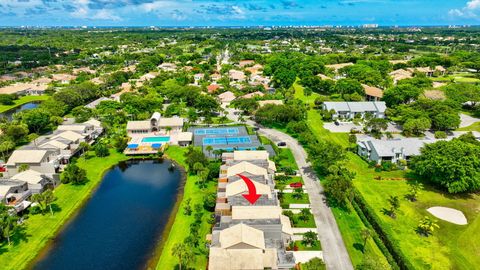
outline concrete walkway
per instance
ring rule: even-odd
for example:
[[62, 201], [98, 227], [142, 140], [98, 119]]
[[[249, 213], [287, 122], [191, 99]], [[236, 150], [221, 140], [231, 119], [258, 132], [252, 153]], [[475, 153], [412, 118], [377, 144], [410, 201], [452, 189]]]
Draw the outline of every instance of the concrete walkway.
[[[307, 154], [301, 145], [295, 139], [288, 135], [279, 131], [262, 127], [258, 130], [259, 134], [264, 136], [276, 143], [281, 141], [286, 142], [288, 147], [292, 150], [293, 154], [298, 165], [305, 184], [304, 188], [308, 191], [311, 205], [311, 211], [314, 216], [317, 227], [317, 232], [322, 245], [324, 260], [328, 269], [349, 270], [354, 270], [335, 219], [331, 210], [325, 203], [326, 199], [323, 193], [323, 188], [320, 183], [311, 166], [307, 161]], [[248, 120], [247, 124], [255, 124]]]
[[477, 122], [480, 122], [480, 119], [461, 113], [460, 116], [461, 122], [459, 127], [461, 128], [470, 126], [471, 125]]
[[[259, 127], [258, 133], [270, 139], [275, 143], [282, 142], [286, 142], [288, 148], [290, 148], [300, 169], [300, 173], [305, 183], [303, 188], [307, 190], [310, 198], [311, 207], [311, 211], [315, 219], [319, 240], [321, 241], [323, 258], [328, 269], [343, 270], [354, 270], [353, 266], [332, 212], [326, 203], [326, 199], [323, 193], [323, 188], [311, 166], [307, 161], [307, 154], [303, 147], [292, 137], [284, 133], [277, 130], [262, 127], [252, 120], [247, 120], [244, 122], [248, 125]], [[233, 121], [238, 122], [238, 117], [235, 113], [236, 109], [227, 108], [227, 117]]]

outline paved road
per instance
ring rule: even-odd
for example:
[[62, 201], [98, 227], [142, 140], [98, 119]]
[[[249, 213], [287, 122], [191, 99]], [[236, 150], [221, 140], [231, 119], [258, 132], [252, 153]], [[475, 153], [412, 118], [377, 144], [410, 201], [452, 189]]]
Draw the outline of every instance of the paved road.
[[343, 270], [353, 270], [353, 267], [331, 209], [326, 205], [322, 187], [310, 164], [307, 161], [307, 154], [301, 145], [293, 138], [286, 134], [276, 130], [264, 128], [260, 128], [258, 132], [264, 136], [275, 142], [285, 141], [290, 149], [291, 149], [302, 174], [305, 185], [310, 198], [311, 207], [311, 211], [314, 216], [317, 227], [317, 232], [322, 245], [324, 260], [328, 269]]
[[[323, 188], [311, 166], [307, 161], [307, 154], [303, 147], [292, 137], [284, 133], [277, 130], [261, 127], [251, 120], [247, 120], [246, 124], [259, 127], [258, 133], [268, 138], [274, 142], [286, 142], [288, 147], [291, 149], [299, 168], [305, 184], [304, 188], [306, 188], [310, 198], [311, 207], [311, 211], [314, 216], [317, 227], [317, 232], [322, 245], [324, 260], [328, 269], [343, 270], [354, 270], [335, 219], [331, 210], [325, 203], [326, 199], [323, 193]], [[227, 117], [234, 121], [238, 121], [238, 116], [234, 114], [235, 110], [227, 107]]]

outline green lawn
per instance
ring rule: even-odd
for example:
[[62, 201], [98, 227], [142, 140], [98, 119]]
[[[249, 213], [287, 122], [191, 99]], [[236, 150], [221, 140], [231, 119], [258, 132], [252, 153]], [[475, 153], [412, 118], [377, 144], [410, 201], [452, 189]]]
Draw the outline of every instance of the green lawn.
[[293, 197], [293, 193], [283, 193], [283, 194], [280, 200], [282, 205], [285, 204], [308, 204], [310, 203], [308, 194], [304, 193], [302, 194], [302, 198], [298, 199], [297, 199]]
[[[207, 187], [203, 190], [196, 185], [197, 176], [187, 174], [187, 180], [184, 187], [183, 201], [176, 215], [168, 237], [164, 243], [161, 255], [157, 264], [157, 269], [174, 269], [178, 263], [176, 257], [172, 256], [172, 249], [175, 243], [182, 243], [187, 236], [191, 225], [195, 219], [193, 214], [189, 216], [184, 215], [182, 210], [184, 202], [187, 198], [191, 198], [191, 203], [192, 209], [195, 204], [203, 204], [204, 194], [211, 192], [215, 192], [217, 184], [216, 182], [209, 182]], [[204, 237], [211, 232], [211, 225], [207, 221], [208, 216], [210, 213], [205, 211], [199, 232], [200, 240], [199, 248], [194, 248], [195, 254], [195, 263], [193, 263], [195, 269], [206, 269], [208, 254], [205, 246], [206, 242]], [[184, 154], [188, 149], [175, 146], [169, 146], [165, 153], [170, 158], [174, 160], [182, 166], [186, 167]]]
[[50, 98], [51, 97], [46, 95], [42, 95], [40, 96], [23, 96], [19, 98], [20, 99], [14, 101], [15, 104], [11, 105], [0, 105], [0, 113], [2, 113], [9, 110], [22, 105], [29, 102], [36, 101], [42, 101], [46, 100]]
[[312, 93], [311, 95], [307, 96], [304, 95], [304, 87], [299, 84], [297, 79], [297, 81], [293, 84], [293, 87], [295, 91], [294, 97], [301, 100], [305, 103], [309, 105], [310, 107], [314, 106], [314, 103], [316, 98], [321, 96], [320, 94], [316, 93]]
[[314, 218], [314, 216], [310, 213], [307, 220], [301, 220], [300, 218], [300, 214], [294, 214], [293, 218], [291, 219], [292, 227], [299, 228], [316, 228], [316, 224]]
[[[382, 213], [382, 209], [387, 205], [387, 199], [389, 195], [399, 196], [402, 200], [410, 187], [406, 181], [384, 180], [378, 181], [373, 178], [379, 176], [386, 178], [409, 178], [404, 171], [383, 172], [379, 173], [368, 167], [367, 163], [355, 154], [349, 152], [347, 167], [356, 173], [354, 184], [368, 203], [380, 218], [384, 229], [392, 234], [395, 242], [399, 243], [401, 249], [411, 261], [415, 268], [422, 269], [471, 269], [480, 264], [480, 234], [474, 232], [480, 228], [479, 210], [480, 206], [480, 195], [462, 196], [451, 196], [437, 190], [430, 188], [422, 193], [418, 202], [414, 203], [403, 200], [396, 221]], [[354, 266], [360, 263], [363, 257], [361, 250], [362, 240], [359, 232], [365, 226], [355, 212], [342, 209], [332, 208]], [[456, 208], [464, 212], [470, 224], [466, 226], [455, 225], [442, 221], [438, 221], [441, 228], [428, 238], [418, 236], [415, 232], [415, 228], [422, 217], [429, 215], [426, 209], [433, 206], [443, 206]], [[336, 142], [344, 147], [348, 146], [348, 134], [332, 133], [323, 128], [321, 117], [318, 112], [311, 109], [308, 113], [308, 124], [318, 139]], [[380, 259], [386, 260], [373, 241], [368, 240], [366, 252], [374, 254]], [[466, 131], [479, 130], [480, 124], [476, 123], [472, 126], [460, 129]]]
[[[407, 181], [383, 180], [373, 180], [379, 175], [385, 178], [394, 178], [405, 177], [405, 172], [399, 171], [375, 173], [361, 158], [349, 152], [349, 161], [347, 166], [356, 173], [354, 184], [382, 222], [382, 227], [391, 234], [400, 247], [403, 253], [409, 258], [416, 269], [475, 269], [480, 263], [480, 236], [479, 232], [480, 226], [480, 194], [454, 196], [449, 195], [428, 186], [419, 196], [419, 200], [414, 203], [404, 199], [404, 195], [409, 191], [409, 185]], [[415, 229], [420, 219], [426, 216], [433, 217], [425, 210], [433, 206], [451, 207], [462, 211], [466, 216], [470, 224], [465, 226], [456, 225], [439, 220], [440, 228], [430, 237], [423, 237], [416, 234]], [[391, 195], [401, 197], [401, 205], [396, 219], [392, 219], [381, 212], [388, 205], [387, 198]]]
[[312, 246], [308, 246], [304, 245], [302, 241], [296, 241], [295, 240], [294, 245], [298, 247], [298, 251], [318, 251], [322, 250], [321, 244], [319, 240], [317, 240]]
[[[363, 259], [365, 255], [362, 251], [363, 245], [363, 241], [360, 232], [365, 226], [360, 218], [354, 210], [332, 207], [332, 211], [335, 217], [344, 242], [353, 264], [355, 266], [363, 262]], [[318, 111], [314, 110], [309, 110], [307, 116], [307, 122], [310, 128], [319, 140], [327, 140], [336, 143], [345, 148], [349, 146], [348, 138], [348, 134], [344, 133], [333, 133], [323, 127], [323, 122]], [[386, 262], [386, 259], [376, 244], [372, 239], [368, 239], [366, 246], [365, 253], [381, 261]]]
[[12, 269], [24, 269], [39, 253], [56, 234], [58, 230], [62, 228], [63, 224], [75, 213], [90, 196], [92, 191], [98, 186], [105, 172], [113, 166], [120, 162], [128, 159], [125, 155], [112, 151], [110, 157], [100, 158], [95, 157], [87, 160], [83, 158], [78, 159], [78, 165], [86, 170], [89, 181], [83, 185], [71, 185], [69, 184], [61, 185], [54, 190], [54, 194], [58, 198], [54, 204], [60, 211], [53, 216], [49, 214], [41, 215], [31, 215], [25, 222], [25, 229], [22, 234], [15, 237], [14, 240], [15, 244], [11, 246], [4, 245], [0, 247], [0, 265], [2, 270]]
[[480, 122], [477, 122], [467, 127], [459, 128], [458, 127], [457, 131], [475, 131], [480, 132]]
[[278, 148], [277, 158], [278, 158], [277, 166], [284, 167], [290, 167], [295, 170], [297, 170], [299, 169], [296, 163], [296, 161], [291, 150], [288, 148]]

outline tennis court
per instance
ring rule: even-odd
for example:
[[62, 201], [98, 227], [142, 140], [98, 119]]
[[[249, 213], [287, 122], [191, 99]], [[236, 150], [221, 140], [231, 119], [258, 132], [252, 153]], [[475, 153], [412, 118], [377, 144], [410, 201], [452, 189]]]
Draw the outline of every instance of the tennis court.
[[222, 144], [226, 145], [231, 144], [248, 144], [252, 143], [251, 139], [252, 138], [244, 136], [246, 137], [223, 137], [207, 138], [203, 138], [203, 145], [218, 145]]
[[228, 135], [237, 134], [239, 133], [239, 129], [237, 128], [206, 128], [204, 129], [196, 129], [195, 131], [195, 135]]

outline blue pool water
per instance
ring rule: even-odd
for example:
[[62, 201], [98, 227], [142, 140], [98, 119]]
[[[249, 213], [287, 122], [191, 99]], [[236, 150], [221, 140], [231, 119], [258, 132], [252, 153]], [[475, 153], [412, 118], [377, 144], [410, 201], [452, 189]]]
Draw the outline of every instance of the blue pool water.
[[170, 137], [168, 136], [157, 136], [155, 137], [147, 137], [142, 139], [142, 142], [145, 143], [153, 143], [164, 142], [168, 142], [170, 141]]
[[45, 256], [39, 259], [33, 267], [34, 270], [111, 270], [126, 269], [130, 270], [147, 269], [148, 260], [154, 255], [156, 246], [162, 239], [162, 234], [168, 222], [169, 217], [177, 199], [177, 195], [181, 188], [181, 172], [177, 169], [171, 170], [171, 160], [161, 161], [131, 161], [123, 162], [105, 174], [104, 178], [98, 189], [80, 211], [53, 240], [52, 247]]
[[195, 131], [195, 135], [226, 135], [237, 134], [239, 133], [239, 129], [237, 128], [206, 128], [204, 129], [196, 129]]
[[203, 138], [203, 145], [210, 145], [229, 144], [249, 144], [252, 142], [250, 137], [218, 137], [214, 138]]

